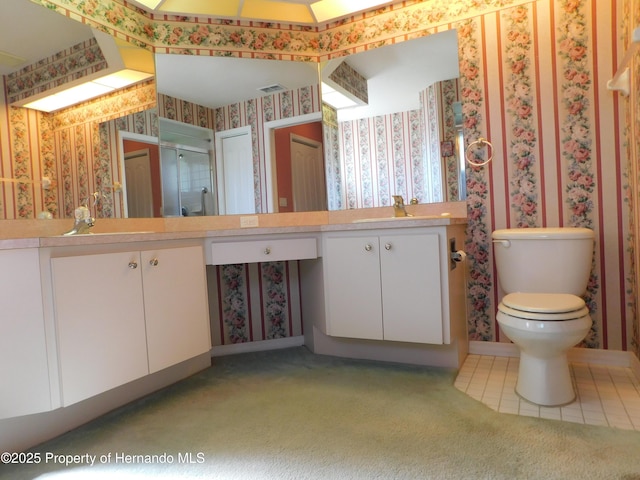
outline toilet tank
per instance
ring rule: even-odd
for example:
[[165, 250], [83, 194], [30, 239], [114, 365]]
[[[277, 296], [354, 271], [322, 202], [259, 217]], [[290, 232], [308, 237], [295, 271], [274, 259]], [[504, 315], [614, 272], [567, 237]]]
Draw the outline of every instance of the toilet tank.
[[505, 293], [520, 292], [543, 293], [568, 293], [580, 296], [585, 293], [591, 270], [594, 247], [594, 232], [586, 228], [564, 227], [566, 228], [522, 228], [495, 230], [492, 234], [498, 281], [501, 288]]

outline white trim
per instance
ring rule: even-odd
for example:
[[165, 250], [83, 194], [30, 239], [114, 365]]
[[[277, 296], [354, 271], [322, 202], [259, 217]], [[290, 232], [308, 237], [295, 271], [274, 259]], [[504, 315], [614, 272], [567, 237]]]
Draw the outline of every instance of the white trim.
[[261, 351], [288, 348], [302, 346], [304, 345], [304, 336], [296, 336], [290, 337], [276, 339], [250, 342], [226, 345], [216, 346], [212, 347], [211, 352], [212, 357]]
[[[121, 187], [120, 192], [116, 192], [114, 187], [114, 193], [122, 193], [122, 206], [123, 218], [128, 218], [128, 213], [127, 186], [125, 170], [125, 164], [124, 141], [129, 140], [152, 145], [159, 146], [159, 141], [158, 137], [121, 130], [117, 130], [118, 163], [120, 182]], [[112, 178], [115, 187], [116, 178]]]
[[[568, 355], [569, 361], [575, 363], [584, 363], [632, 368], [636, 377], [640, 379], [640, 362], [632, 352], [625, 351], [597, 349], [579, 348], [574, 347], [569, 350]], [[518, 347], [512, 343], [496, 342], [469, 341], [469, 354], [486, 355], [506, 357], [519, 357], [519, 352]]]

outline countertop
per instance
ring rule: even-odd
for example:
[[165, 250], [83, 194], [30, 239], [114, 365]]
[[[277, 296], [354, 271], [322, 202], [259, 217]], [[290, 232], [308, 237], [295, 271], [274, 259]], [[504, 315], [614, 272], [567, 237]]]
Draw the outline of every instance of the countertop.
[[466, 205], [463, 201], [439, 204], [412, 205], [406, 208], [413, 217], [393, 218], [393, 208], [386, 207], [328, 212], [313, 212], [201, 217], [137, 219], [97, 219], [91, 234], [65, 236], [60, 233], [70, 229], [73, 223], [71, 219], [59, 220], [12, 220], [0, 222], [0, 250], [6, 249], [108, 244], [126, 242], [157, 241], [283, 234], [316, 234], [329, 231], [338, 231], [401, 228], [466, 224]]

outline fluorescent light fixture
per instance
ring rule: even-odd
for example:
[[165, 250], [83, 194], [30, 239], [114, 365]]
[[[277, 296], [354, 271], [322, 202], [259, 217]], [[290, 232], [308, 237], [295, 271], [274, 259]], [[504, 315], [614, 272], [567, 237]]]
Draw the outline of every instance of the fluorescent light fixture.
[[358, 103], [331, 87], [326, 83], [322, 81], [322, 101], [330, 105], [336, 109], [340, 109], [345, 108], [354, 107], [358, 105]]
[[95, 98], [144, 80], [153, 76], [153, 74], [126, 69], [64, 90], [34, 101], [24, 105], [24, 107], [49, 113], [64, 108]]

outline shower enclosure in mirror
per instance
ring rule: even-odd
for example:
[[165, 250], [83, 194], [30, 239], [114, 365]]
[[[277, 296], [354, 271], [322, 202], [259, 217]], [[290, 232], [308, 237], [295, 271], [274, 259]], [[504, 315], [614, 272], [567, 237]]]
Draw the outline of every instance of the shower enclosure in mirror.
[[122, 190], [125, 216], [133, 218], [217, 215], [218, 211], [212, 164], [213, 134], [211, 130], [159, 118], [159, 137], [120, 131], [119, 135], [122, 178]]

